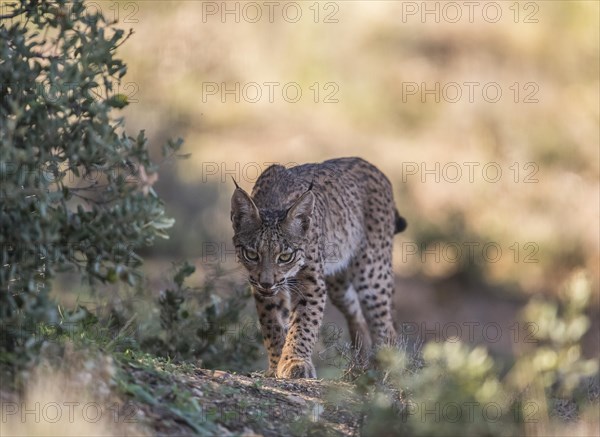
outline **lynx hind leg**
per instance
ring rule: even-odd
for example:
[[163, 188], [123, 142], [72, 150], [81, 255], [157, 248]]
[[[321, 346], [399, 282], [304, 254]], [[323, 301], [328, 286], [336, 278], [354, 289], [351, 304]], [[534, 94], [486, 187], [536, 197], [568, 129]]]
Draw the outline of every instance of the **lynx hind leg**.
[[354, 265], [355, 274], [354, 279], [354, 287], [356, 288], [361, 307], [369, 328], [372, 340], [375, 345], [393, 344], [398, 338], [393, 324], [391, 303], [394, 287], [394, 282], [391, 259], [391, 250], [383, 250], [366, 249]]
[[368, 327], [362, 311], [358, 296], [351, 280], [349, 268], [339, 273], [326, 279], [328, 294], [332, 302], [346, 318], [349, 329], [351, 341], [354, 348], [360, 350], [361, 354], [366, 355], [370, 352], [372, 344]]
[[362, 309], [368, 324], [373, 342], [377, 345], [393, 343], [397, 341], [397, 335], [393, 324], [391, 303], [394, 289], [394, 280], [392, 264], [392, 245], [395, 228], [395, 214], [391, 192], [385, 190], [370, 197], [367, 203], [368, 209], [365, 219], [365, 240], [362, 251], [359, 251], [356, 259], [352, 266], [353, 270], [353, 282], [357, 292]]

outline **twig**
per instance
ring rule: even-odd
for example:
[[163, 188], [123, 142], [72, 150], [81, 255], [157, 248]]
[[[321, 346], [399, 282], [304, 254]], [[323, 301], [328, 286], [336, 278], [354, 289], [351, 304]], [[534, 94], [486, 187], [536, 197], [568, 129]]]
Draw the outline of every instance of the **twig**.
[[29, 10], [25, 9], [22, 9], [24, 10], [18, 10], [13, 12], [13, 13], [2, 15], [0, 15], [0, 20], [7, 19], [11, 19], [23, 14], [27, 12]]

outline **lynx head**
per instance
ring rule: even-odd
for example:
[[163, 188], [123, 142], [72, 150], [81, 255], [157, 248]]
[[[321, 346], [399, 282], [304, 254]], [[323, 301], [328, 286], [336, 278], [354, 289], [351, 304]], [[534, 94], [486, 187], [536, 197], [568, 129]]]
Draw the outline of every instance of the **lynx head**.
[[233, 240], [238, 258], [248, 271], [250, 283], [256, 292], [263, 296], [273, 296], [283, 289], [294, 287], [296, 283], [295, 276], [305, 263], [305, 250], [308, 232], [310, 228], [315, 199], [314, 194], [309, 190], [304, 193], [288, 208], [284, 210], [258, 209], [251, 197], [243, 190], [236, 186], [231, 202], [231, 216], [234, 232]]

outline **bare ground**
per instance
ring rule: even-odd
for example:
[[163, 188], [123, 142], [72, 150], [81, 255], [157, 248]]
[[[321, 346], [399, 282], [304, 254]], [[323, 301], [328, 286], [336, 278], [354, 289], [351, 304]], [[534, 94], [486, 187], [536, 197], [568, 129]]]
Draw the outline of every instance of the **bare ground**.
[[[146, 397], [131, 391], [136, 399], [133, 404], [137, 415], [153, 435], [253, 435], [276, 436], [283, 435], [359, 435], [362, 401], [348, 383], [320, 380], [280, 380], [273, 378], [266, 378], [257, 373], [244, 375], [186, 367], [184, 371], [174, 373], [167, 385], [163, 375], [157, 377], [134, 364], [128, 364], [124, 369], [137, 384], [144, 384], [148, 387], [168, 386], [170, 390], [160, 390], [152, 393], [156, 398], [148, 404]], [[186, 402], [186, 411], [173, 408], [180, 402]], [[335, 394], [335, 403], [327, 401]], [[195, 406], [195, 411], [188, 410], [190, 405]]]

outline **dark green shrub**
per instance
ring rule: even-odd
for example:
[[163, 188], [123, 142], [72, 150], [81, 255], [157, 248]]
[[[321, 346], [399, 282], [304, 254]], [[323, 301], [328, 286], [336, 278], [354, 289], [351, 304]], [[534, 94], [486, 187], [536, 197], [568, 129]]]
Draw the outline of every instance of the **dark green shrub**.
[[[92, 282], [111, 283], [123, 281], [134, 286], [139, 278], [140, 257], [135, 252], [141, 247], [151, 244], [156, 237], [166, 237], [165, 231], [173, 222], [164, 215], [163, 204], [152, 188], [157, 168], [151, 161], [143, 131], [133, 138], [125, 133], [123, 119], [114, 117], [114, 111], [128, 104], [127, 97], [117, 92], [117, 85], [126, 73], [126, 66], [115, 54], [116, 48], [126, 40], [128, 35], [96, 11], [91, 15], [81, 0], [72, 1], [60, 0], [52, 1], [23, 0], [2, 5], [0, 27], [0, 316], [3, 336], [0, 340], [0, 353], [20, 352], [33, 341], [22, 326], [59, 320], [54, 306], [48, 298], [52, 278], [59, 272], [72, 269]], [[171, 154], [180, 147], [181, 141], [166, 144], [164, 151]]]
[[202, 367], [215, 368], [233, 371], [244, 371], [249, 369], [251, 364], [258, 358], [259, 347], [263, 347], [255, 316], [247, 319], [242, 315], [250, 297], [247, 287], [241, 289], [231, 280], [226, 280], [226, 288], [233, 291], [226, 296], [217, 292], [216, 281], [227, 276], [222, 272], [216, 271], [211, 274], [200, 287], [190, 287], [183, 282], [194, 273], [195, 267], [186, 262], [178, 266], [173, 278], [172, 286], [162, 291], [157, 303], [160, 311], [160, 328], [155, 335], [140, 334], [140, 343], [143, 351], [175, 360], [201, 360]]

